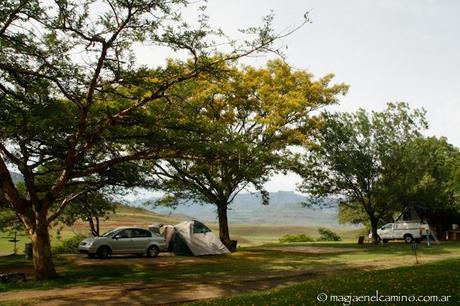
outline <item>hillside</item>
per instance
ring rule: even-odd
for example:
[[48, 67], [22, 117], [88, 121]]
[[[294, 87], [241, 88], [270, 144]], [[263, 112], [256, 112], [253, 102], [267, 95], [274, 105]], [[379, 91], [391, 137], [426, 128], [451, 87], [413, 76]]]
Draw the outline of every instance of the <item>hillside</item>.
[[[229, 208], [228, 216], [231, 223], [238, 224], [273, 224], [282, 225], [343, 227], [337, 223], [337, 212], [336, 201], [332, 199], [327, 200], [331, 207], [322, 209], [305, 207], [301, 204], [309, 201], [309, 198], [292, 192], [285, 192], [282, 191], [270, 193], [270, 205], [261, 205], [261, 201], [260, 194], [256, 193], [252, 194], [248, 193], [244, 193], [237, 196]], [[167, 207], [151, 207], [152, 211], [164, 215], [170, 215], [189, 216], [193, 218], [207, 222], [216, 222], [216, 209], [213, 205], [205, 204], [195, 203], [190, 202], [184, 202], [175, 209]], [[140, 199], [129, 204], [140, 207], [145, 201], [153, 201], [156, 199]]]
[[[306, 234], [313, 237], [318, 237], [317, 225], [272, 224], [267, 223], [263, 224], [239, 224], [234, 222], [230, 222], [230, 230], [232, 239], [238, 240], [239, 245], [246, 246], [277, 242], [280, 237], [286, 234]], [[165, 215], [150, 211], [141, 207], [135, 207], [124, 205], [117, 205], [115, 214], [111, 214], [108, 220], [102, 222], [101, 229], [103, 231], [119, 226], [128, 226], [133, 225], [145, 227], [151, 224], [157, 223], [166, 224], [176, 224], [191, 217], [186, 216], [172, 215]], [[355, 238], [358, 230], [354, 228], [340, 227], [335, 230], [346, 239]], [[72, 227], [72, 231], [78, 230], [78, 232], [87, 231], [87, 223], [79, 221]], [[218, 225], [214, 219], [210, 221], [205, 221], [208, 226], [218, 235]]]
[[[239, 246], [246, 246], [277, 242], [280, 237], [286, 234], [306, 234], [313, 237], [318, 237], [317, 226], [312, 225], [306, 226], [274, 224], [238, 224], [230, 222], [230, 231], [232, 239], [238, 240]], [[157, 223], [166, 224], [176, 224], [191, 217], [174, 215], [164, 215], [156, 213], [140, 207], [134, 207], [120, 204], [116, 206], [116, 212], [109, 215], [109, 220], [101, 220], [101, 232], [105, 232], [119, 226], [140, 226], [146, 228], [148, 225]], [[67, 239], [72, 237], [77, 234], [82, 234], [86, 236], [90, 236], [88, 223], [79, 219], [73, 226], [55, 225], [50, 233], [53, 245], [62, 243], [62, 239]], [[11, 254], [13, 245], [7, 240], [11, 238], [11, 233], [0, 233], [0, 255]], [[335, 230], [345, 239], [353, 239], [354, 240], [360, 230], [341, 227]], [[24, 244], [30, 241], [28, 237], [19, 232], [18, 238], [19, 240], [18, 245], [19, 253], [23, 253]], [[218, 235], [218, 226], [215, 221], [205, 223]], [[59, 235], [57, 234], [59, 229]]]
[[[176, 224], [184, 220], [177, 217], [162, 215], [148, 210], [141, 207], [135, 207], [119, 204], [116, 205], [115, 213], [109, 215], [109, 219], [101, 222], [101, 230], [109, 229], [120, 226], [137, 226], [146, 227], [149, 225], [158, 223], [163, 224]], [[86, 229], [88, 225], [85, 221], [79, 220], [71, 227], [75, 230], [82, 229]]]

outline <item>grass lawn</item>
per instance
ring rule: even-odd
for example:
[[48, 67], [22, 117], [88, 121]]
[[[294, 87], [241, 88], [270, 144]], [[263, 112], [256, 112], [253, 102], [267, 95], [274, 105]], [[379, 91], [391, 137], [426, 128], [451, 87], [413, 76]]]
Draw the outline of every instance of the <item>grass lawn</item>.
[[[89, 259], [82, 255], [57, 255], [54, 260], [60, 278], [46, 282], [30, 281], [20, 285], [0, 284], [0, 292], [24, 289], [66, 287], [78, 284], [83, 286], [104, 283], [134, 281], [189, 280], [193, 279], [200, 280], [204, 278], [218, 280], [229, 279], [254, 275], [268, 275], [275, 273], [292, 273], [302, 271], [319, 271], [326, 269], [357, 270], [389, 268], [401, 265], [415, 265], [415, 259], [409, 245], [401, 243], [391, 243], [377, 246], [371, 245], [361, 245], [345, 243], [299, 243], [295, 244], [272, 244], [260, 247], [242, 248], [237, 252], [227, 256], [181, 257], [169, 256], [161, 256], [156, 259], [116, 257], [107, 260]], [[445, 243], [429, 248], [420, 243], [418, 253], [420, 262], [424, 263], [449, 257], [460, 257], [460, 243]], [[32, 263], [21, 256], [0, 258], [0, 273], [10, 271], [32, 271]], [[292, 246], [302, 249], [306, 248], [313, 249], [315, 253], [295, 252], [291, 250]], [[321, 276], [321, 271], [317, 276]]]
[[[173, 289], [184, 284], [203, 284], [221, 289], [227, 295], [305, 282], [303, 284], [265, 292], [261, 291], [209, 302], [224, 305], [296, 304], [314, 305], [318, 294], [323, 292], [329, 295], [353, 294], [358, 295], [368, 294], [372, 296], [377, 288], [381, 294], [435, 294], [440, 295], [449, 293], [459, 287], [460, 243], [447, 242], [429, 247], [422, 243], [418, 245], [419, 266], [415, 264], [415, 258], [410, 245], [397, 242], [378, 245], [367, 244], [358, 245], [355, 239], [358, 230], [340, 232], [345, 241], [338, 242], [278, 243], [278, 238], [285, 234], [306, 234], [317, 238], [317, 228], [262, 225], [231, 225], [232, 234], [243, 246], [235, 253], [225, 256], [179, 257], [163, 254], [157, 258], [115, 257], [105, 260], [89, 259], [82, 255], [56, 255], [53, 260], [60, 277], [46, 282], [33, 281], [32, 262], [22, 256], [0, 256], [0, 273], [19, 271], [28, 273], [30, 281], [20, 284], [0, 284], [0, 294], [10, 294], [14, 299], [4, 299], [1, 303], [11, 301], [14, 306], [17, 291], [33, 293], [34, 288], [40, 291], [55, 288], [69, 289], [78, 287], [89, 290], [96, 285], [105, 286], [130, 283], [155, 284], [166, 284]], [[146, 226], [153, 223], [177, 223], [177, 220], [155, 214], [139, 208], [120, 207], [115, 215], [103, 224], [102, 231], [124, 225]], [[59, 240], [56, 227], [51, 233], [53, 247], [57, 246], [61, 241], [78, 233], [88, 233], [87, 224], [80, 222], [71, 227], [62, 227]], [[5, 233], [0, 233], [0, 254], [12, 254], [12, 246]], [[23, 246], [29, 237], [21, 236], [18, 245], [19, 253], [23, 252]], [[24, 303], [33, 304], [30, 298]], [[263, 288], [259, 285], [265, 282], [267, 286]], [[331, 301], [321, 305], [332, 305]], [[455, 298], [458, 302], [458, 295], [452, 294]]]
[[[314, 238], [319, 238], [318, 228], [306, 226], [274, 225], [255, 225], [233, 224], [230, 227], [232, 238], [238, 240], [239, 245], [246, 246], [252, 246], [270, 243], [276, 243], [280, 237], [286, 234], [305, 234]], [[157, 223], [168, 224], [176, 224], [182, 221], [173, 216], [163, 216], [140, 207], [132, 207], [121, 205], [117, 205], [115, 214], [111, 214], [109, 219], [101, 222], [101, 233], [120, 226], [137, 226], [146, 227], [151, 224]], [[58, 246], [64, 240], [79, 234], [90, 236], [89, 226], [86, 222], [78, 221], [71, 227], [60, 224], [54, 227], [50, 230], [50, 234], [52, 246]], [[0, 255], [8, 255], [13, 253], [13, 244], [9, 241], [11, 234], [0, 231]], [[345, 241], [355, 241], [359, 235], [360, 229], [354, 229], [346, 228], [332, 229], [339, 233]], [[18, 240], [17, 244], [18, 254], [24, 254], [24, 244], [30, 242], [29, 236], [23, 234], [18, 236]], [[218, 233], [218, 224], [206, 224], [216, 233]]]
[[[13, 239], [13, 234], [6, 232], [1, 232], [0, 230], [0, 255], [1, 255], [13, 254], [14, 244], [8, 240]], [[24, 254], [24, 247], [25, 243], [29, 243], [30, 242], [30, 238], [24, 234], [18, 233], [16, 239], [18, 240], [17, 245], [17, 253], [20, 254]]]
[[[337, 276], [311, 280], [300, 284], [279, 289], [243, 294], [226, 298], [194, 303], [192, 305], [331, 305], [370, 304], [366, 302], [357, 301], [358, 296], [374, 296], [377, 292], [384, 299], [391, 298], [385, 296], [406, 295], [408, 300], [422, 296], [430, 296], [422, 298], [430, 299], [423, 303], [398, 302], [375, 303], [385, 305], [413, 305], [420, 304], [431, 305], [435, 304], [432, 296], [436, 296], [440, 299], [444, 296], [449, 296], [448, 301], [439, 305], [460, 305], [460, 258], [414, 266], [394, 268], [386, 270], [348, 273]], [[326, 300], [322, 302], [318, 301], [318, 297]], [[356, 302], [348, 303], [354, 299]]]

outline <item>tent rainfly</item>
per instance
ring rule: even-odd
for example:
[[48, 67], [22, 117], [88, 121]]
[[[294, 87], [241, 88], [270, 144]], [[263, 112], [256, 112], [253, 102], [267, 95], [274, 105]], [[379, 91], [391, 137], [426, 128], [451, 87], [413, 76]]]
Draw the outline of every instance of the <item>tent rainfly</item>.
[[177, 255], [199, 256], [206, 255], [213, 255], [228, 254], [230, 252], [217, 236], [216, 237], [208, 227], [199, 221], [194, 220], [190, 221], [185, 221], [178, 224], [173, 227], [169, 225], [162, 226], [162, 230], [171, 251]]

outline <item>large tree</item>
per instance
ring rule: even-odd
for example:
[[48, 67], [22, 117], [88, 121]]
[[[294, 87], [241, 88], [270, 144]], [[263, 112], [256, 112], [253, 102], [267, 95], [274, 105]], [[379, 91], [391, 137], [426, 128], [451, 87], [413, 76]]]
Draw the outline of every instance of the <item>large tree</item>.
[[354, 113], [323, 113], [324, 124], [314, 136], [308, 150], [293, 169], [303, 177], [305, 181], [298, 187], [301, 191], [310, 194], [316, 198], [328, 197], [332, 196], [341, 198], [341, 205], [346, 206], [349, 214], [350, 210], [356, 212], [355, 217], [360, 218], [365, 214], [371, 226], [374, 242], [378, 241], [377, 229], [380, 224], [391, 219], [394, 212], [400, 209], [399, 202], [388, 196], [396, 191], [391, 189], [388, 178], [395, 175], [394, 168], [395, 155], [400, 149], [400, 144], [405, 143], [420, 136], [420, 131], [427, 126], [424, 117], [424, 111], [418, 110], [411, 110], [406, 103], [389, 103], [386, 110], [369, 114], [365, 110], [361, 109]]
[[[51, 255], [49, 228], [70, 202], [91, 189], [96, 189], [108, 184], [121, 185], [134, 183], [130, 178], [138, 176], [137, 160], [176, 155], [176, 150], [166, 131], [171, 127], [180, 130], [180, 123], [174, 124], [174, 118], [168, 115], [168, 109], [151, 106], [157, 102], [168, 100], [167, 90], [178, 83], [195, 78], [203, 72], [212, 73], [219, 62], [233, 60], [256, 51], [266, 51], [275, 39], [268, 17], [262, 26], [249, 29], [246, 33], [254, 36], [241, 45], [232, 44], [228, 56], [207, 57], [217, 51], [215, 45], [222, 42], [219, 38], [220, 32], [209, 28], [205, 14], [200, 11], [196, 21], [188, 22], [182, 18], [181, 10], [190, 3], [186, 0], [121, 0], [71, 1], [7, 0], [0, 3], [0, 104], [0, 201], [7, 202], [24, 225], [32, 240], [35, 275], [37, 279], [48, 279], [56, 275]], [[171, 61], [166, 65], [151, 69], [137, 64], [136, 46], [151, 46], [148, 56], [155, 57], [161, 48], [188, 54], [190, 59]], [[24, 178], [25, 192], [20, 192], [13, 183], [9, 170], [19, 170]]]
[[331, 85], [332, 75], [315, 80], [312, 75], [304, 71], [296, 71], [287, 64], [279, 60], [268, 62], [266, 67], [258, 69], [249, 66], [241, 68], [230, 66], [222, 69], [226, 72], [216, 76], [210, 75], [190, 81], [177, 88], [175, 97], [184, 105], [184, 109], [203, 129], [196, 133], [190, 134], [190, 142], [194, 143], [191, 153], [195, 158], [191, 159], [168, 158], [156, 163], [152, 167], [155, 179], [154, 186], [165, 191], [165, 196], [158, 202], [168, 205], [176, 205], [182, 200], [186, 199], [216, 206], [220, 238], [227, 247], [232, 248], [228, 224], [227, 211], [237, 193], [250, 186], [261, 193], [263, 202], [268, 203], [268, 194], [262, 187], [272, 173], [283, 168], [286, 158], [290, 153], [288, 146], [303, 144], [308, 134], [318, 125], [317, 118], [311, 115], [313, 111], [336, 102], [339, 95], [346, 92], [347, 86], [342, 84]]
[[383, 179], [387, 189], [386, 197], [389, 201], [400, 204], [400, 212], [408, 208], [413, 208], [418, 212], [419, 216], [428, 220], [431, 227], [435, 229], [441, 239], [451, 225], [460, 223], [460, 202], [458, 196], [460, 189], [455, 179], [460, 170], [460, 153], [459, 149], [448, 143], [446, 138], [426, 137], [417, 138], [400, 144], [399, 149], [395, 152], [391, 168]]

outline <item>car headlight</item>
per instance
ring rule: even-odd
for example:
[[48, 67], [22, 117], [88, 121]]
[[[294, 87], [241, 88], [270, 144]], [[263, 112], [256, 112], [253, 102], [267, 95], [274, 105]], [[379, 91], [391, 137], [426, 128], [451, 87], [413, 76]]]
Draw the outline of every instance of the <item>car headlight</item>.
[[93, 243], [93, 241], [89, 241], [89, 242], [84, 241], [82, 242], [81, 242], [80, 246], [91, 247], [91, 246]]

